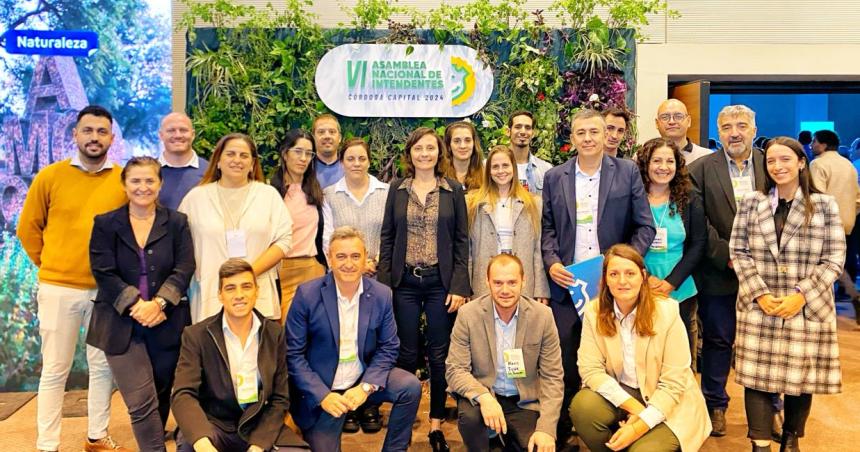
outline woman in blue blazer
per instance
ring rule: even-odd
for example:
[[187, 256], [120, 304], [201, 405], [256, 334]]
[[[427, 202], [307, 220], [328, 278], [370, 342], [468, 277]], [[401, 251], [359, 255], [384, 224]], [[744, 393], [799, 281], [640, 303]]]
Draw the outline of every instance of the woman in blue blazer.
[[104, 351], [118, 387], [128, 408], [136, 440], [141, 451], [165, 451], [164, 428], [170, 406], [170, 394], [179, 353], [181, 335], [185, 326], [190, 324], [190, 310], [185, 294], [195, 267], [192, 239], [185, 214], [157, 205], [156, 201], [162, 184], [161, 167], [157, 160], [149, 157], [135, 157], [128, 162], [121, 175], [129, 203], [118, 209], [95, 217], [90, 244], [91, 267], [98, 289], [86, 343]]

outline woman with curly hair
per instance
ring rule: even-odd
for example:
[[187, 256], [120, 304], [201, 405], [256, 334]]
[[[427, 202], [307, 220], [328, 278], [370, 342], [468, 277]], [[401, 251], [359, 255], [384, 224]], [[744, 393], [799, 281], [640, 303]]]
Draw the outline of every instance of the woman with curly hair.
[[462, 184], [465, 191], [469, 191], [480, 188], [482, 183], [483, 161], [483, 154], [480, 140], [475, 127], [472, 123], [464, 121], [458, 121], [448, 125], [445, 130], [444, 139], [447, 149], [447, 158], [450, 163], [446, 172], [446, 177], [456, 180]]
[[695, 319], [697, 307], [697, 289], [691, 274], [704, 254], [707, 241], [707, 231], [701, 198], [692, 190], [692, 185], [681, 151], [674, 142], [659, 137], [646, 142], [637, 154], [637, 163], [646, 189], [657, 232], [654, 240], [644, 257], [650, 288], [654, 293], [678, 300], [680, 313], [686, 329], [691, 350], [692, 364], [696, 361], [696, 338]]

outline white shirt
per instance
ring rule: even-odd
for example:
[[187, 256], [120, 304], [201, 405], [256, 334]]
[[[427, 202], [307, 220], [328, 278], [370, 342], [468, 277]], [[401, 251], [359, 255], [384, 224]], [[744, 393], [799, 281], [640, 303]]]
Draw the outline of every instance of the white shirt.
[[239, 375], [254, 375], [258, 382], [260, 378], [258, 367], [259, 331], [262, 324], [256, 314], [252, 314], [252, 326], [248, 338], [243, 346], [239, 337], [232, 332], [227, 322], [226, 315], [222, 316], [222, 328], [226, 347], [230, 373], [234, 391], [238, 402], [239, 398]]
[[503, 200], [501, 198], [497, 203], [494, 213], [494, 221], [498, 239], [498, 253], [508, 252], [509, 254], [512, 251], [514, 230], [513, 219], [513, 212], [512, 207], [513, 199], [509, 197]]
[[351, 298], [347, 298], [341, 293], [340, 289], [336, 284], [339, 324], [339, 363], [333, 381], [332, 390], [345, 390], [353, 387], [363, 373], [364, 369], [362, 364], [358, 357], [358, 330], [359, 302], [363, 289], [363, 280], [360, 280], [359, 286], [356, 292]]
[[[636, 341], [635, 323], [637, 308], [624, 317], [616, 302], [613, 305], [616, 318], [619, 322], [620, 326], [618, 333], [620, 335], [622, 352], [622, 371], [617, 381], [610, 379], [598, 388], [597, 392], [617, 407], [632, 397], [629, 393], [620, 386], [619, 382], [629, 387], [638, 389], [639, 387], [636, 370], [635, 341]], [[652, 429], [666, 419], [664, 413], [649, 403], [638, 416]]]
[[175, 165], [170, 163], [164, 158], [164, 153], [159, 154], [158, 161], [161, 165], [174, 168], [183, 168], [188, 167], [199, 168], [199, 157], [196, 153], [192, 151], [192, 155], [191, 159], [184, 164], [179, 165]]
[[[70, 164], [83, 170], [86, 172], [90, 172], [83, 164], [80, 157], [80, 155], [77, 151], [71, 158]], [[98, 173], [104, 170], [113, 169], [113, 164], [106, 156], [102, 164], [99, 168], [92, 172], [94, 174]]]
[[588, 175], [582, 171], [577, 160], [575, 167], [575, 188], [577, 207], [577, 211], [579, 210], [579, 204], [584, 201], [589, 203], [591, 211], [592, 222], [585, 224], [580, 224], [580, 214], [577, 212], [576, 237], [574, 255], [574, 263], [589, 259], [600, 254], [600, 249], [597, 230], [598, 220], [599, 193], [601, 168], [600, 168], [592, 175]]

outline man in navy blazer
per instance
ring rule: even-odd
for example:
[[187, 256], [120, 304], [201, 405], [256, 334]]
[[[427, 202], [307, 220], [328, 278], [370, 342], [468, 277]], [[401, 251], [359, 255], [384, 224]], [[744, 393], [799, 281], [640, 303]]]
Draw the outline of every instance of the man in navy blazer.
[[579, 154], [567, 162], [548, 171], [545, 176], [542, 197], [543, 201], [541, 246], [544, 265], [550, 277], [551, 306], [560, 337], [565, 386], [557, 443], [563, 445], [571, 425], [566, 408], [582, 384], [577, 367], [577, 351], [579, 347], [582, 325], [567, 288], [573, 284], [573, 275], [563, 267], [600, 255], [616, 243], [628, 243], [644, 256], [656, 233], [647, 195], [639, 172], [634, 162], [604, 155], [605, 123], [600, 113], [593, 110], [581, 110], [572, 118], [571, 141]]
[[366, 400], [372, 403], [393, 402], [383, 451], [406, 451], [411, 440], [411, 430], [421, 397], [420, 383], [414, 375], [394, 366], [398, 356], [399, 342], [392, 304], [392, 293], [388, 287], [363, 275], [366, 261], [366, 249], [360, 232], [348, 225], [336, 229], [331, 236], [328, 258], [332, 273], [299, 286], [286, 319], [287, 345], [287, 360], [293, 394], [292, 416], [312, 450], [340, 451], [340, 439], [346, 412], [359, 408]]

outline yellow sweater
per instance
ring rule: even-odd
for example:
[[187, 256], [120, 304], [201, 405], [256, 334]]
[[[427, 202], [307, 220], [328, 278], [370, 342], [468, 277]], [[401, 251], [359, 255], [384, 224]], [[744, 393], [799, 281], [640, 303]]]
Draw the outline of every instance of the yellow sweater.
[[39, 171], [31, 184], [19, 218], [17, 235], [30, 258], [39, 269], [38, 276], [41, 282], [74, 288], [87, 289], [96, 287], [89, 264], [89, 244], [95, 216], [115, 209], [123, 205], [127, 200], [120, 178], [122, 168], [118, 166], [93, 174], [71, 165], [71, 158], [51, 164]]

